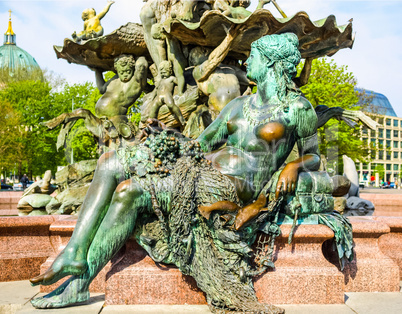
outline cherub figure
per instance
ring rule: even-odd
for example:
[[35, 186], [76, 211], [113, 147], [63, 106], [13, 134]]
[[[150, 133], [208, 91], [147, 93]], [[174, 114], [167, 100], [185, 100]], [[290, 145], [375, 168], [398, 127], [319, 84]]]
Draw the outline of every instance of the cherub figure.
[[86, 127], [89, 131], [108, 147], [112, 149], [118, 146], [121, 139], [132, 140], [135, 132], [134, 127], [127, 119], [127, 113], [128, 109], [138, 98], [144, 90], [148, 88], [147, 80], [148, 64], [144, 56], [140, 56], [136, 61], [132, 55], [121, 55], [115, 59], [114, 66], [117, 73], [113, 78], [105, 82], [101, 69], [93, 69], [95, 72], [97, 86], [102, 96], [98, 101], [95, 107], [96, 116], [86, 109], [77, 109], [70, 113], [65, 113], [43, 124], [51, 130], [61, 124], [64, 126], [60, 133], [57, 145], [59, 147], [63, 146], [67, 135], [76, 120], [83, 119]]
[[78, 35], [75, 31], [72, 35], [73, 41], [78, 42], [82, 40], [86, 40], [99, 37], [103, 35], [104, 30], [99, 21], [106, 15], [110, 8], [110, 7], [115, 1], [109, 0], [105, 8], [97, 15], [94, 8], [89, 8], [85, 9], [82, 13], [82, 19], [84, 22], [84, 30], [78, 33]]
[[102, 96], [98, 101], [95, 107], [95, 112], [98, 117], [111, 117], [121, 115], [126, 115], [128, 109], [138, 98], [147, 85], [147, 75], [148, 63], [144, 57], [139, 57], [136, 62], [132, 55], [121, 55], [116, 58], [114, 64], [117, 75], [110, 80], [106, 82], [103, 78], [101, 70], [95, 68], [96, 80], [97, 86]]
[[173, 97], [173, 93], [174, 85], [177, 85], [177, 81], [176, 77], [172, 75], [172, 65], [170, 61], [162, 61], [159, 66], [160, 79], [157, 85], [157, 93], [155, 98], [151, 106], [149, 118], [157, 119], [159, 110], [163, 105], [166, 105], [175, 118], [182, 126], [184, 128], [186, 122], [179, 108], [175, 103]]

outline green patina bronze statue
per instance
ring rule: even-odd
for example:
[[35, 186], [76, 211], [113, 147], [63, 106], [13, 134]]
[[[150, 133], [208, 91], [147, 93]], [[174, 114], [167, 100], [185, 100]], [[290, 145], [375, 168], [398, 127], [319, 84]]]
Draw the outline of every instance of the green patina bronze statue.
[[117, 74], [105, 83], [101, 69], [94, 68], [97, 86], [102, 96], [95, 105], [95, 115], [90, 111], [86, 109], [77, 109], [70, 113], [64, 113], [57, 117], [44, 123], [50, 130], [62, 124], [63, 126], [58, 139], [58, 149], [65, 144], [66, 136], [78, 119], [83, 119], [86, 127], [103, 145], [110, 149], [116, 149], [124, 144], [128, 144], [132, 142], [137, 128], [128, 120], [127, 115], [129, 107], [134, 104], [141, 94], [148, 86], [147, 81], [148, 63], [144, 57], [139, 57], [136, 61], [132, 55], [121, 55], [115, 59], [115, 70]]
[[[352, 258], [351, 227], [347, 221], [332, 211], [331, 186], [325, 173], [316, 173], [320, 161], [316, 136], [317, 117], [310, 103], [301, 96], [292, 79], [296, 73], [296, 67], [300, 60], [297, 37], [291, 33], [263, 37], [252, 44], [250, 56], [247, 61], [247, 77], [257, 83], [258, 90], [255, 95], [239, 97], [230, 102], [211, 125], [194, 142], [171, 130], [158, 131], [149, 126], [146, 140], [134, 146], [106, 153], [99, 159], [95, 175], [83, 204], [75, 230], [68, 244], [45, 273], [30, 280], [34, 284], [49, 285], [68, 275], [74, 275], [49, 295], [31, 301], [36, 308], [58, 308], [87, 300], [89, 296], [89, 284], [132, 234], [155, 261], [175, 264], [184, 274], [191, 275], [206, 294], [208, 303], [213, 311], [228, 310], [261, 313], [283, 313], [282, 309], [257, 302], [251, 278], [272, 266], [272, 252], [267, 255], [251, 250], [258, 231], [268, 234], [271, 247], [279, 231], [278, 223], [286, 217], [317, 215], [318, 222], [329, 225], [335, 232], [340, 258]], [[300, 157], [282, 166], [297, 142]]]

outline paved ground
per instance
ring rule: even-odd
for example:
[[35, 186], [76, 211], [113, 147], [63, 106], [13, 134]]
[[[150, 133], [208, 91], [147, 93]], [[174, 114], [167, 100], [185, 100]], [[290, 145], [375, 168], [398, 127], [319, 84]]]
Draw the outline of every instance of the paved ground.
[[[207, 306], [183, 305], [133, 305], [103, 306], [104, 302], [104, 294], [93, 294], [88, 303], [83, 305], [61, 309], [53, 310], [37, 310], [32, 307], [29, 301], [33, 298], [41, 295], [38, 287], [31, 287], [27, 281], [17, 281], [15, 282], [0, 282], [0, 314], [12, 314], [16, 313], [21, 314], [73, 314], [77, 313], [84, 314], [96, 314], [139, 313], [149, 314], [152, 313], [169, 313], [173, 314], [180, 313], [205, 314], [210, 313]], [[335, 305], [283, 305], [287, 314], [383, 314], [402, 314], [402, 292], [396, 293], [347, 293], [345, 296], [345, 304]]]

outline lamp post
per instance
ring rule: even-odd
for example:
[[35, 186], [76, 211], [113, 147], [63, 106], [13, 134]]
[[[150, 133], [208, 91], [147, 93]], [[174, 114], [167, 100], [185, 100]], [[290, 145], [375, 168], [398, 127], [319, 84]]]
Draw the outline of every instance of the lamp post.
[[[71, 143], [72, 148], [71, 146], [71, 162], [69, 163], [73, 164], [74, 162], [73, 150], [73, 146]], [[72, 99], [72, 113], [74, 110], [74, 97], [76, 96], [73, 96]]]

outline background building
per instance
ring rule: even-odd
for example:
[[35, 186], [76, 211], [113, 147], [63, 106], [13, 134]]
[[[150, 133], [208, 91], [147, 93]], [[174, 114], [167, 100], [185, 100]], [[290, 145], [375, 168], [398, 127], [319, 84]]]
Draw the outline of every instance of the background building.
[[368, 184], [372, 184], [378, 187], [381, 181], [390, 182], [400, 181], [402, 168], [402, 118], [398, 118], [392, 106], [385, 95], [371, 91], [365, 91], [367, 95], [372, 97], [371, 105], [367, 110], [371, 117], [379, 123], [379, 127], [376, 131], [370, 130], [365, 127], [362, 128], [362, 140], [366, 142], [369, 149], [368, 151], [371, 155], [372, 161], [368, 163], [357, 162], [356, 164], [360, 177], [360, 181], [364, 181]]
[[0, 49], [0, 81], [5, 81], [9, 77], [16, 79], [14, 80], [37, 79], [42, 79], [43, 75], [41, 70], [38, 64], [34, 58], [27, 52], [23, 49], [17, 46], [16, 41], [16, 35], [12, 29], [11, 12], [10, 10], [10, 15], [8, 23], [8, 27], [4, 35], [4, 42]]

